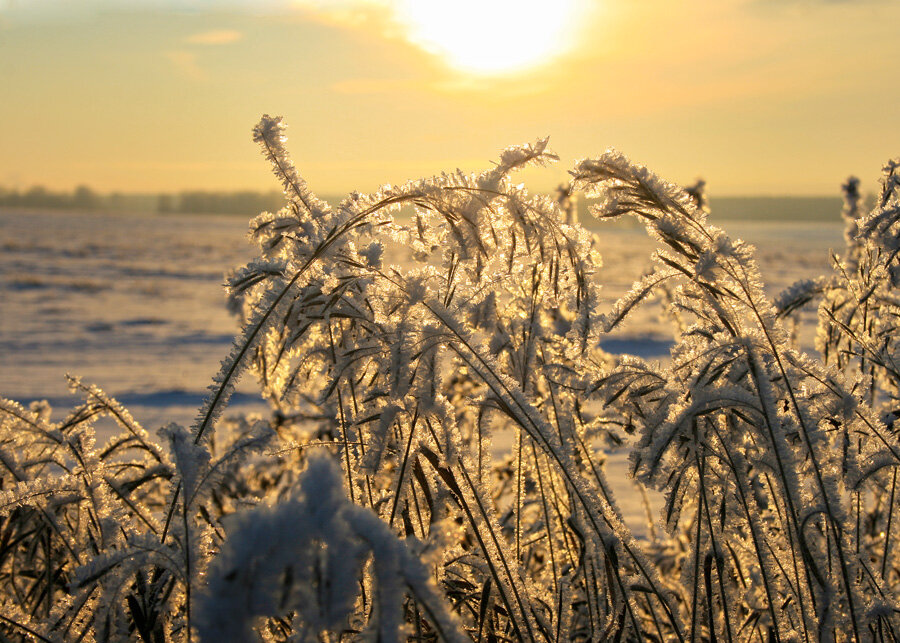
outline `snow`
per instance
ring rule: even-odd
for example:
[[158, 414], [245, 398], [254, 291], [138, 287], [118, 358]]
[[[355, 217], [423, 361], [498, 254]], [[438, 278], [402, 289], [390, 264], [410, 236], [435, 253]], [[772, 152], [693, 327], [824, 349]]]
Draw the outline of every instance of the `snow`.
[[[221, 359], [226, 355], [237, 326], [224, 307], [224, 272], [252, 257], [252, 248], [246, 240], [247, 222], [239, 217], [211, 216], [115, 215], [4, 211], [0, 217], [0, 395], [25, 403], [47, 397], [60, 413], [78, 398], [69, 394], [64, 374], [81, 375], [86, 383], [96, 384], [128, 406], [139, 420], [152, 429], [172, 421], [189, 424], [203, 398]], [[251, 382], [245, 382], [233, 404], [264, 409]]]
[[[254, 256], [253, 248], [246, 238], [247, 220], [238, 216], [86, 214], [6, 210], [0, 213], [0, 393], [23, 404], [49, 398], [57, 418], [79, 399], [68, 391], [64, 373], [81, 376], [86, 384], [96, 384], [124, 404], [151, 433], [172, 421], [189, 426], [239, 326], [224, 308], [223, 274]], [[843, 250], [843, 224], [835, 212], [835, 222], [727, 222], [724, 226], [733, 239], [741, 238], [755, 245], [769, 296], [773, 296], [797, 280], [822, 275], [829, 267], [829, 249]], [[640, 229], [626, 224], [590, 223], [602, 255], [602, 310], [607, 310], [643, 273], [656, 244]], [[634, 354], [648, 360], [667, 360], [673, 336], [661, 302], [645, 307], [601, 344], [609, 352]], [[609, 477], [630, 525], [642, 524], [645, 511], [637, 493], [628, 493], [627, 460], [616, 454], [606, 463]], [[266, 412], [251, 376], [241, 382], [227, 412]], [[815, 322], [815, 311], [806, 311], [806, 328], [800, 337], [803, 349], [812, 352], [810, 326]], [[385, 262], [397, 262], [397, 257], [385, 256]]]

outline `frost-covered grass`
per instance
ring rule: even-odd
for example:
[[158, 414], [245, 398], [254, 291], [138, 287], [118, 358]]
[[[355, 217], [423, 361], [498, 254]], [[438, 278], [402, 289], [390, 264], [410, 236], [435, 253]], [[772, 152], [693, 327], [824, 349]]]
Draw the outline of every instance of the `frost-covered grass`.
[[[46, 405], [0, 404], [0, 633], [15, 640], [525, 640], [895, 640], [899, 634], [896, 477], [900, 446], [894, 431], [900, 371], [894, 322], [898, 313], [900, 202], [896, 162], [886, 166], [882, 194], [870, 213], [861, 214], [856, 182], [845, 186], [849, 244], [830, 274], [798, 283], [774, 300], [766, 296], [752, 248], [708, 223], [703, 193], [683, 191], [612, 151], [580, 163], [572, 170], [572, 191], [601, 199], [597, 217], [635, 216], [658, 243], [652, 267], [610, 310], [603, 307], [595, 236], [566, 222], [565, 203], [529, 193], [509, 178], [519, 167], [554, 160], [544, 141], [504, 151], [494, 168], [477, 175], [448, 174], [349, 198], [332, 208], [313, 195], [286, 155], [281, 120], [265, 117], [253, 132], [284, 188], [287, 206], [250, 224], [260, 255], [229, 277], [229, 302], [244, 323], [190, 429], [171, 423], [152, 438], [124, 408], [95, 387], [71, 381], [85, 401], [56, 423]], [[635, 311], [663, 301], [675, 338], [670, 359], [658, 364], [600, 348]], [[607, 454], [625, 451], [641, 491], [662, 494], [662, 511], [638, 536], [622, 517], [603, 464]], [[268, 418], [220, 419], [241, 374], [251, 371], [272, 410]], [[799, 352], [791, 336], [794, 315], [818, 301], [817, 357]], [[97, 444], [94, 425], [104, 415], [121, 429], [105, 444]], [[385, 265], [388, 246], [402, 246], [414, 257], [408, 266]], [[393, 216], [403, 207], [415, 209], [412, 221]], [[511, 440], [511, 449], [495, 449], [493, 439]]]

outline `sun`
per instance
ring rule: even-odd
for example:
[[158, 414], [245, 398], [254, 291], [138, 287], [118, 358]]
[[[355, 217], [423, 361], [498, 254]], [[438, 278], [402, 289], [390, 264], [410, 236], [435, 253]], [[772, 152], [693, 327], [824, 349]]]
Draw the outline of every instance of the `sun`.
[[427, 50], [440, 56], [451, 66], [461, 71], [482, 75], [499, 75], [520, 71], [546, 63], [573, 45], [582, 0], [403, 0], [401, 4], [401, 18], [407, 25], [410, 40]]

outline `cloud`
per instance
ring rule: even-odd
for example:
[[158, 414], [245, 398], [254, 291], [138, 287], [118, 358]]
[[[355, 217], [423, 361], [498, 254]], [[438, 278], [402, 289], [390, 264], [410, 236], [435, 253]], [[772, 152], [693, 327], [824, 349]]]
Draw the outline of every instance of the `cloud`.
[[391, 78], [348, 78], [348, 79], [337, 81], [331, 85], [331, 90], [337, 93], [348, 95], [365, 95], [391, 93], [420, 88], [420, 84], [412, 80]]
[[8, 18], [28, 22], [63, 22], [75, 19], [92, 19], [107, 12], [124, 13], [171, 12], [197, 14], [219, 14], [223, 12], [254, 15], [281, 14], [294, 8], [296, 0], [0, 0], [0, 18]]
[[188, 78], [194, 80], [206, 80], [206, 75], [202, 68], [198, 64], [196, 55], [194, 52], [182, 50], [169, 50], [162, 53], [168, 59], [179, 73]]
[[197, 45], [222, 45], [234, 43], [243, 39], [243, 34], [236, 30], [211, 30], [193, 34], [185, 39], [185, 43]]
[[772, 7], [797, 6], [815, 7], [824, 6], [870, 6], [885, 5], [895, 0], [748, 0], [749, 6]]
[[400, 20], [400, 0], [293, 0], [292, 8], [301, 12], [309, 19], [332, 26], [350, 29], [363, 29], [370, 32], [376, 32], [389, 37], [403, 37], [405, 29]]

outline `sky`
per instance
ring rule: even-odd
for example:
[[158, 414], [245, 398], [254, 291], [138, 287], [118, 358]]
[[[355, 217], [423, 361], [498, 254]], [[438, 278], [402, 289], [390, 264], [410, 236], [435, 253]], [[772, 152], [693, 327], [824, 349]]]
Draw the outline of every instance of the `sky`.
[[673, 182], [687, 184], [704, 177], [711, 195], [831, 195], [848, 174], [858, 174], [871, 191], [885, 160], [900, 155], [900, 3], [895, 0], [515, 0], [0, 0], [0, 186], [23, 188], [36, 184], [63, 190], [85, 183], [100, 191], [265, 190], [278, 188], [249, 133], [263, 113], [284, 116], [294, 161], [314, 191], [324, 195], [361, 191], [458, 168], [471, 172], [489, 166], [503, 148], [547, 136], [561, 163], [522, 176], [534, 190], [551, 190], [577, 161], [614, 147]]

